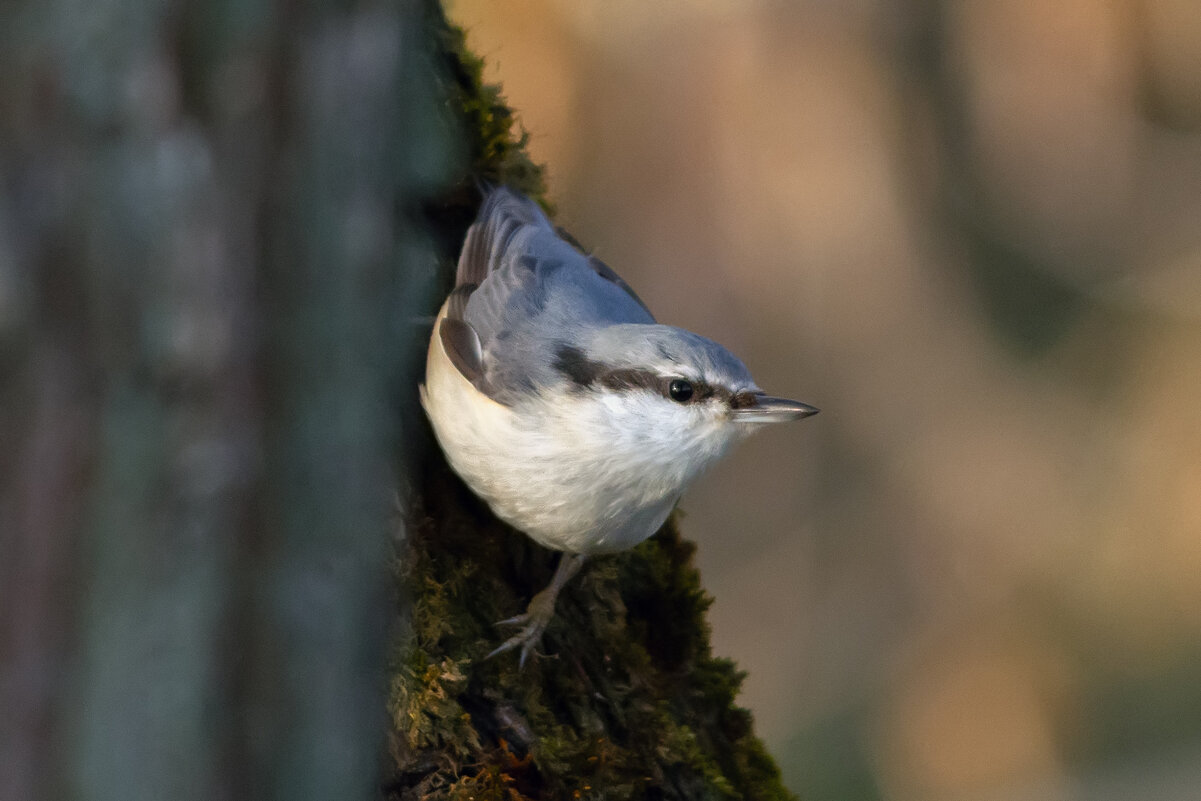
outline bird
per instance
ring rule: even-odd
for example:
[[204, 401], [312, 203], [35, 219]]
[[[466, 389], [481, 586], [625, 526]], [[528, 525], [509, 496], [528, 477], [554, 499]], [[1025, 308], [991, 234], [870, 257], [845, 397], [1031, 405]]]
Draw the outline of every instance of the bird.
[[559, 592], [589, 558], [630, 549], [661, 528], [688, 485], [739, 441], [767, 426], [816, 415], [814, 406], [764, 394], [740, 359], [718, 343], [690, 331], [658, 323], [646, 305], [617, 273], [555, 226], [535, 201], [508, 186], [487, 187], [479, 213], [467, 232], [456, 269], [455, 284], [435, 318], [419, 398], [450, 467], [498, 518], [561, 555], [551, 583], [532, 598], [525, 612], [496, 624], [517, 626], [517, 632], [484, 658], [521, 647], [519, 667], [523, 667], [551, 619]]

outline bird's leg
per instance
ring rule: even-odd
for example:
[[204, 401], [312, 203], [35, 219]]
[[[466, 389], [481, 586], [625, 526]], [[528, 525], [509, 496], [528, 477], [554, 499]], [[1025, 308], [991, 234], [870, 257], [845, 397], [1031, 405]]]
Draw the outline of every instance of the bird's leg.
[[522, 626], [520, 631], [486, 656], [486, 660], [521, 645], [521, 654], [518, 667], [523, 667], [527, 658], [537, 644], [544, 630], [552, 617], [557, 596], [561, 589], [578, 571], [586, 559], [585, 555], [562, 553], [556, 571], [549, 585], [533, 597], [524, 613], [515, 617], [498, 622], [497, 625], [513, 625]]

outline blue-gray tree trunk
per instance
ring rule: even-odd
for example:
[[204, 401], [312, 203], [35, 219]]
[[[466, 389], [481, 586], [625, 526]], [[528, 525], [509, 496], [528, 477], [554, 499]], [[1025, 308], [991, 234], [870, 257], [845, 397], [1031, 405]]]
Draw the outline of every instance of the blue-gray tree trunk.
[[387, 646], [393, 623], [390, 574], [400, 431], [396, 407], [422, 350], [409, 319], [427, 304], [436, 262], [411, 213], [448, 176], [457, 144], [439, 103], [423, 3], [410, 0], [371, 3], [144, 0], [23, 0], [0, 10], [0, 444], [0, 799], [316, 799], [373, 797], [383, 768]]

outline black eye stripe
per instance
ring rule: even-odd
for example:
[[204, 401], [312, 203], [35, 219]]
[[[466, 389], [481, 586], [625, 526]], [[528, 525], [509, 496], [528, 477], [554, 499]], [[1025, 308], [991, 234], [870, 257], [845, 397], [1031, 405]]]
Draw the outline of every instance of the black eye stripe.
[[[692, 404], [711, 399], [716, 399], [723, 402], [731, 402], [734, 396], [728, 389], [720, 386], [715, 386], [703, 381], [677, 377], [675, 378], [662, 379], [658, 391], [665, 397], [680, 403]], [[691, 391], [686, 398], [677, 397], [677, 393], [672, 393], [672, 387], [678, 380], [690, 385]]]
[[[598, 385], [616, 391], [632, 390], [636, 389], [650, 391], [681, 404], [692, 404], [713, 398], [730, 404], [736, 408], [753, 405], [753, 395], [748, 392], [733, 393], [725, 387], [712, 385], [702, 380], [676, 376], [662, 376], [655, 372], [630, 368], [608, 369], [601, 363], [587, 359], [583, 352], [571, 346], [561, 346], [556, 353], [556, 359], [553, 366], [576, 386], [581, 388]], [[672, 384], [678, 381], [690, 384], [691, 394], [683, 400], [672, 396]]]
[[604, 366], [597, 362], [588, 359], [582, 351], [571, 346], [563, 345], [557, 349], [553, 367], [575, 384], [582, 387], [595, 383], [603, 377], [605, 373]]
[[656, 374], [646, 371], [631, 369], [619, 369], [606, 372], [599, 376], [598, 381], [601, 385], [613, 390], [642, 389], [649, 390], [661, 393], [663, 391], [661, 387], [662, 379]]
[[733, 394], [729, 399], [729, 404], [732, 409], [739, 409], [755, 407], [758, 403], [758, 398], [756, 394], [750, 391], [743, 391]]

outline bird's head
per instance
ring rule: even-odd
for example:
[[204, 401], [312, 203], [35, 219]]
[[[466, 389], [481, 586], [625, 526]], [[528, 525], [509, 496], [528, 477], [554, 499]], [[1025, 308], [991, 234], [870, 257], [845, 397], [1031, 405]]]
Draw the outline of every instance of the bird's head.
[[566, 398], [583, 430], [610, 441], [612, 449], [628, 458], [633, 454], [677, 472], [685, 483], [722, 455], [732, 443], [766, 425], [800, 419], [817, 413], [817, 409], [801, 402], [768, 396], [754, 382], [742, 361], [716, 342], [681, 329], [657, 324], [625, 324], [600, 328], [578, 346], [559, 346], [554, 366], [567, 390]]

